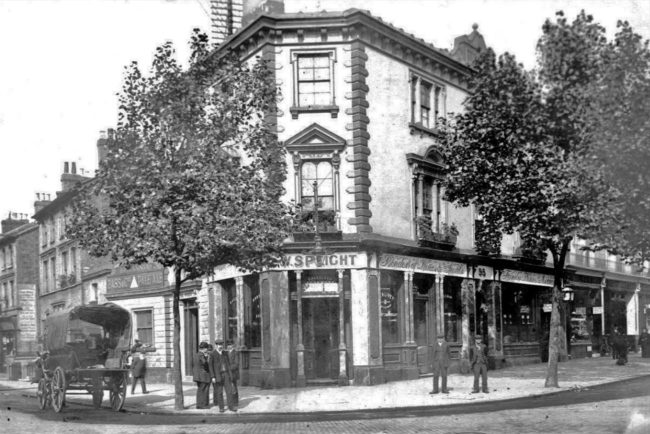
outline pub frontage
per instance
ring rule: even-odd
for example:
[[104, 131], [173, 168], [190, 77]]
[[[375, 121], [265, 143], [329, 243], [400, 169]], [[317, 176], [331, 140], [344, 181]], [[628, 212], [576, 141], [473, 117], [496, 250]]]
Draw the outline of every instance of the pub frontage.
[[[242, 384], [272, 388], [302, 386], [309, 384], [370, 385], [393, 381], [413, 379], [431, 372], [431, 349], [438, 333], [444, 334], [452, 349], [452, 372], [469, 372], [469, 347], [474, 344], [474, 336], [480, 333], [488, 344], [490, 365], [494, 368], [541, 361], [544, 335], [550, 321], [550, 312], [544, 302], [545, 296], [549, 301], [553, 278], [548, 268], [539, 267], [534, 271], [520, 270], [520, 264], [502, 259], [493, 261], [495, 266], [483, 265], [491, 259], [411, 246], [392, 246], [375, 239], [330, 242], [325, 250], [317, 253], [290, 245], [284, 264], [275, 269], [255, 274], [246, 274], [229, 265], [218, 266], [204, 283], [199, 300], [201, 316], [207, 323], [208, 333], [200, 338], [233, 340], [241, 353]], [[512, 264], [512, 270], [503, 264]]]

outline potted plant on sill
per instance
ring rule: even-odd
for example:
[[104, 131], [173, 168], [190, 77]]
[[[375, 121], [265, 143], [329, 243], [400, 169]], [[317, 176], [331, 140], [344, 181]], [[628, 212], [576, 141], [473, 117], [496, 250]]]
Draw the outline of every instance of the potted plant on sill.
[[[316, 230], [314, 210], [306, 210], [296, 214], [297, 220], [296, 228], [294, 231], [294, 241], [313, 241]], [[336, 210], [318, 210], [318, 227], [321, 237], [325, 240], [334, 240], [341, 239], [341, 232], [337, 229], [336, 224], [338, 218]]]
[[433, 223], [431, 217], [423, 215], [416, 217], [415, 221], [417, 229], [418, 242], [420, 246], [427, 247], [437, 248], [445, 250], [452, 250], [456, 243], [459, 232], [454, 222], [450, 225], [443, 223], [440, 232], [435, 232], [433, 229]]

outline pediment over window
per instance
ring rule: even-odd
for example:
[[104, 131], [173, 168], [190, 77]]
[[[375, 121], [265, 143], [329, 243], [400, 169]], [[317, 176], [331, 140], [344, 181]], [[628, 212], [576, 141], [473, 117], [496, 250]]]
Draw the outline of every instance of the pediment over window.
[[346, 141], [341, 137], [324, 128], [318, 124], [314, 123], [296, 135], [285, 141], [285, 145], [288, 151], [292, 153], [297, 152], [301, 153], [318, 152], [331, 152], [336, 151], [340, 153], [346, 146]]
[[444, 172], [445, 164], [441, 154], [435, 147], [431, 147], [425, 152], [424, 156], [413, 153], [406, 154], [407, 162], [412, 168], [414, 174], [421, 174], [440, 179], [444, 177]]

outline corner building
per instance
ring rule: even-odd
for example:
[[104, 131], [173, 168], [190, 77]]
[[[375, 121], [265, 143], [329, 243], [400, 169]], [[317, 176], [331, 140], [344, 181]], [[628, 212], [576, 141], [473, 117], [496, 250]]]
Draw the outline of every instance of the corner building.
[[[285, 13], [282, 1], [213, 0], [214, 38], [221, 43], [214, 56], [231, 49], [252, 64], [258, 57], [269, 61], [282, 96], [276, 112], [266, 118], [287, 148], [286, 200], [302, 204], [304, 212], [313, 216], [318, 185], [319, 237], [313, 232], [295, 233], [286, 244], [286, 259], [280, 267], [249, 275], [226, 263], [216, 267], [211, 275], [184, 286], [181, 292], [181, 338], [183, 373], [191, 377], [190, 361], [201, 340], [232, 339], [240, 351], [241, 384], [277, 388], [314, 384], [369, 385], [416, 378], [431, 371], [431, 349], [438, 333], [444, 333], [452, 349], [452, 372], [469, 372], [469, 350], [477, 333], [488, 343], [490, 368], [543, 361], [550, 318], [551, 266], [542, 259], [523, 256], [518, 235], [503, 237], [500, 255], [487, 255], [475, 248], [476, 213], [472, 207], [460, 208], [443, 200], [444, 166], [436, 138], [436, 120], [459, 110], [468, 92], [469, 64], [487, 48], [476, 25], [471, 33], [456, 38], [452, 51], [438, 49], [364, 11]], [[573, 357], [590, 357], [617, 321], [637, 324], [627, 330], [638, 330], [647, 299], [648, 274], [629, 271], [624, 276], [637, 290], [614, 303], [588, 276], [610, 276], [606, 270], [580, 266], [579, 249], [569, 266], [569, 283], [575, 287], [576, 298], [569, 306], [573, 315], [566, 323], [576, 329]], [[106, 298], [133, 311], [134, 337], [150, 344], [152, 367], [156, 377], [171, 379], [171, 297], [166, 271], [154, 267], [135, 270], [115, 269], [108, 278]], [[619, 306], [615, 317], [611, 306]]]

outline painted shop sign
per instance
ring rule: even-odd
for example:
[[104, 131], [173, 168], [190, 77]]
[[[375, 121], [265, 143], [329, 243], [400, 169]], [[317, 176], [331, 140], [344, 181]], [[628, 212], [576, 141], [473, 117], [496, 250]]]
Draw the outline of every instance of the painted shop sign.
[[133, 289], [137, 288], [142, 289], [164, 286], [164, 270], [159, 264], [142, 264], [130, 267], [132, 268], [120, 267], [114, 269], [107, 279], [107, 291], [126, 289]]
[[[363, 268], [367, 267], [367, 257], [365, 253], [352, 252], [350, 253], [338, 253], [323, 255], [299, 254], [294, 254], [286, 255], [283, 263], [274, 269], [279, 270], [289, 270], [344, 269]], [[215, 267], [210, 280], [215, 281], [247, 275], [252, 273], [247, 273], [230, 264], [224, 264]]]
[[593, 314], [603, 314], [603, 307], [601, 306], [594, 306], [593, 309]]
[[321, 293], [325, 292], [332, 293], [338, 292], [338, 279], [334, 278], [330, 275], [324, 274], [311, 274], [302, 278], [302, 291], [307, 294], [314, 293]]
[[513, 270], [506, 269], [501, 272], [501, 281], [504, 282], [523, 283], [524, 284], [544, 286], [553, 286], [554, 282], [554, 277], [551, 275], [547, 275], [528, 272]]
[[482, 266], [477, 266], [475, 269], [474, 277], [475, 279], [486, 280], [493, 280], [494, 276], [493, 268], [492, 267]]
[[550, 303], [547, 303], [543, 304], [543, 312], [552, 312], [552, 304]]
[[431, 274], [452, 275], [465, 277], [467, 274], [466, 264], [422, 258], [412, 257], [390, 254], [382, 254], [379, 263], [379, 268], [418, 272]]

